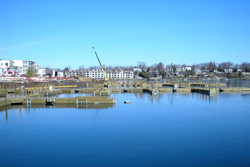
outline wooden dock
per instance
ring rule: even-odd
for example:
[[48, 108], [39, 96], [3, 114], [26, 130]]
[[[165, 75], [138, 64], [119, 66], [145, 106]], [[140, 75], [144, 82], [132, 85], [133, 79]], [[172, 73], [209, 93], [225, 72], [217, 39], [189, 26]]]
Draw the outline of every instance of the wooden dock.
[[[164, 93], [170, 93], [174, 92], [179, 93], [187, 93], [196, 92], [213, 96], [220, 92], [233, 93], [241, 93], [250, 92], [250, 88], [245, 87], [241, 87], [227, 88], [225, 83], [212, 83], [196, 82], [162, 83], [157, 83], [135, 82], [132, 83], [118, 84], [114, 83], [104, 84], [94, 84], [87, 88], [81, 89], [77, 89], [76, 85], [69, 85], [64, 89], [55, 89], [55, 85], [45, 84], [40, 84], [39, 86], [26, 88], [22, 87], [15, 89], [0, 89], [0, 96], [5, 98], [0, 98], [0, 107], [4, 106], [20, 104], [29, 105], [33, 104], [46, 105], [53, 105], [60, 104], [64, 105], [77, 104], [83, 105], [92, 104], [115, 104], [115, 98], [109, 98], [110, 95], [116, 93], [134, 93], [147, 92], [153, 95]], [[94, 96], [83, 96], [68, 98], [56, 98], [51, 96], [62, 93], [71, 94], [79, 93], [86, 94], [90, 94]], [[8, 98], [7, 94], [15, 94], [20, 96]]]
[[49, 98], [45, 98], [29, 97], [25, 96], [27, 97], [14, 98], [6, 100], [0, 100], [0, 107], [11, 105], [23, 104], [27, 105], [38, 104], [48, 105], [61, 104], [85, 104], [83, 105], [92, 104], [114, 104], [115, 102], [115, 98], [108, 98], [107, 96], [97, 97], [83, 96], [68, 98], [55, 98], [53, 97]]

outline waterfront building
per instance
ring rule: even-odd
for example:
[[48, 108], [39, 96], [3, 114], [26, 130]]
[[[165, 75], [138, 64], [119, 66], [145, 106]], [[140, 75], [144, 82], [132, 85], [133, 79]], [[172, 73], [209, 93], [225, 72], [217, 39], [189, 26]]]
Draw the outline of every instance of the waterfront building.
[[[87, 78], [100, 79], [104, 79], [104, 75], [101, 69], [85, 70], [81, 69], [79, 70], [73, 70], [65, 71], [65, 76], [68, 77], [78, 77], [76, 76]], [[117, 70], [107, 70], [106, 72], [105, 70], [106, 77], [110, 79], [133, 79], [134, 75], [133, 71], [129, 71]]]
[[8, 67], [11, 68], [13, 67], [14, 62], [11, 60], [0, 60], [0, 67], [4, 69], [7, 69]]
[[6, 73], [7, 73], [8, 70], [12, 75], [11, 70], [12, 72], [16, 71], [16, 74], [20, 75], [25, 74], [26, 74], [28, 69], [30, 68], [35, 74], [39, 68], [39, 64], [38, 66], [34, 61], [18, 60], [0, 60], [0, 67], [5, 69]]
[[37, 74], [39, 76], [45, 76], [46, 74], [46, 69], [44, 68], [40, 68], [42, 69], [38, 69]]

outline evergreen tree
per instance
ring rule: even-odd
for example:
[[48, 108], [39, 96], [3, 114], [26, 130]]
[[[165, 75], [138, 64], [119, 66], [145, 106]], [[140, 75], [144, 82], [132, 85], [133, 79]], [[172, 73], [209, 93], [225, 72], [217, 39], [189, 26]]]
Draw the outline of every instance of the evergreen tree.
[[30, 68], [27, 70], [26, 77], [31, 77], [35, 74], [33, 72]]

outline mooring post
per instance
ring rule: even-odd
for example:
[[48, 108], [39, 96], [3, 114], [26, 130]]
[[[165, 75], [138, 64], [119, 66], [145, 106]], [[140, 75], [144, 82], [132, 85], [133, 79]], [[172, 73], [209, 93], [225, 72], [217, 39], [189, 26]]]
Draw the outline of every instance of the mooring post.
[[42, 84], [42, 94], [44, 94], [44, 84]]
[[8, 91], [5, 91], [5, 101], [7, 105], [7, 101]]
[[198, 85], [199, 83], [199, 88], [198, 86], [199, 89], [199, 93], [201, 90], [201, 85], [199, 81]]
[[22, 87], [20, 85], [19, 90], [19, 96], [23, 95], [22, 94]]

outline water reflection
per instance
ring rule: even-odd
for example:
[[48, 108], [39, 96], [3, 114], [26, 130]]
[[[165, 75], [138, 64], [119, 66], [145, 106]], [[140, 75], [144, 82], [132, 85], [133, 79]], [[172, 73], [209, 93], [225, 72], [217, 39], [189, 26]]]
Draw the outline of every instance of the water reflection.
[[67, 93], [69, 94], [65, 93], [63, 94], [55, 95], [49, 96], [51, 97], [66, 98], [74, 97], [83, 96], [99, 96], [99, 94], [97, 95], [92, 94], [94, 93]]
[[159, 103], [166, 97], [164, 96], [168, 96], [168, 98], [171, 104], [173, 104], [174, 99], [174, 95], [177, 95], [182, 96], [186, 98], [190, 98], [199, 100], [207, 102], [217, 102], [217, 95], [213, 96], [211, 96], [206, 94], [194, 92], [192, 93], [166, 93], [162, 94], [160, 93], [156, 94], [144, 93], [132, 93], [130, 94], [134, 94], [136, 98], [137, 98], [141, 97], [139, 98], [143, 99], [143, 96], [147, 96], [147, 98], [152, 104], [155, 100], [155, 102]]
[[232, 80], [233, 81], [230, 80], [226, 82], [228, 88], [229, 87], [246, 87], [250, 88], [250, 81], [245, 80], [241, 81], [234, 80], [236, 81]]
[[189, 99], [194, 99], [206, 102], [217, 102], [217, 95], [213, 96], [208, 95], [206, 94], [194, 92], [192, 93], [172, 93], [172, 96], [170, 93], [169, 98], [169, 99], [171, 102], [172, 104], [174, 100], [175, 95], [174, 97], [174, 94], [178, 94], [180, 96], [184, 97], [188, 99], [191, 98]]
[[234, 80], [220, 81], [221, 80], [215, 81], [213, 80], [211, 81], [208, 80], [203, 82], [208, 83], [226, 83], [226, 87], [246, 87], [250, 88], [250, 81], [248, 80]]
[[[169, 104], [173, 105], [173, 102], [177, 100], [178, 98], [183, 97], [187, 99], [202, 101], [208, 103], [217, 103], [217, 97], [221, 95], [223, 95], [223, 99], [228, 99], [237, 94], [242, 94], [242, 96], [250, 96], [250, 94], [248, 93], [219, 93], [214, 96], [210, 96], [206, 94], [194, 92], [192, 93], [164, 93], [152, 94], [145, 92], [140, 92], [135, 93], [125, 93], [127, 94], [121, 93], [114, 94], [110, 95], [113, 96], [118, 102], [116, 103], [121, 103], [120, 99], [122, 98], [120, 97], [129, 97], [134, 96], [136, 99], [141, 100], [147, 100], [152, 103], [156, 102], [157, 103], [164, 103], [169, 100]], [[113, 108], [117, 105], [115, 103], [113, 104], [86, 104], [88, 105], [82, 104], [62, 104], [48, 105], [40, 104], [22, 105], [18, 105], [2, 107], [0, 108], [0, 112], [5, 112], [6, 121], [8, 121], [8, 110], [18, 109], [16, 110], [21, 113], [24, 110], [28, 112], [33, 111], [37, 109], [44, 108], [49, 109], [66, 108], [87, 109], [104, 109]], [[58, 95], [58, 97], [75, 97], [85, 95], [83, 94], [60, 94], [62, 95]]]
[[6, 110], [6, 121], [8, 121], [8, 110]]

